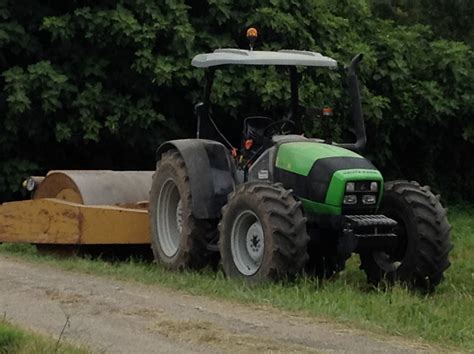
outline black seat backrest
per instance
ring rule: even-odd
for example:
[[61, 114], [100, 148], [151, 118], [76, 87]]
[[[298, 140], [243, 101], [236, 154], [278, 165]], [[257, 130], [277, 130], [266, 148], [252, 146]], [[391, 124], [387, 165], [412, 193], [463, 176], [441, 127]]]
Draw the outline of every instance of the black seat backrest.
[[244, 119], [244, 123], [243, 138], [244, 140], [251, 139], [257, 144], [261, 144], [263, 139], [263, 134], [266, 127], [274, 121], [271, 118], [262, 116], [252, 116]]

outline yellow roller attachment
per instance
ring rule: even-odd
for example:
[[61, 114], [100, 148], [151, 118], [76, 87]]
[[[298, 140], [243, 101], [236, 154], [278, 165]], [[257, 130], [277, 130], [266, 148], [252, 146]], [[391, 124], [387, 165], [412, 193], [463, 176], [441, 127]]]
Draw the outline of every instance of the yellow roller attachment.
[[0, 242], [48, 244], [150, 244], [147, 211], [142, 209], [130, 209], [112, 206], [98, 206], [86, 205], [55, 199], [40, 199], [6, 203], [0, 206]]
[[55, 198], [87, 205], [130, 205], [148, 200], [152, 179], [153, 171], [120, 171], [98, 170], [63, 170], [61, 171], [50, 171], [47, 175], [38, 185], [33, 195], [32, 199]]

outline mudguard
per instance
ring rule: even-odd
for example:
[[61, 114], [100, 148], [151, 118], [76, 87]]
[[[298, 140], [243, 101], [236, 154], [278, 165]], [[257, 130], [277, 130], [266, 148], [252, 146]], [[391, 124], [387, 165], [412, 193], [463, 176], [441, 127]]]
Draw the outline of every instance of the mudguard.
[[227, 201], [227, 196], [234, 190], [233, 165], [229, 152], [221, 143], [215, 141], [202, 139], [181, 139], [169, 141], [163, 144], [158, 148], [156, 153], [157, 161], [159, 161], [163, 153], [172, 149], [176, 149], [180, 154], [184, 160], [189, 178], [192, 196], [192, 212], [193, 216], [199, 219], [215, 219], [221, 217], [221, 209]]

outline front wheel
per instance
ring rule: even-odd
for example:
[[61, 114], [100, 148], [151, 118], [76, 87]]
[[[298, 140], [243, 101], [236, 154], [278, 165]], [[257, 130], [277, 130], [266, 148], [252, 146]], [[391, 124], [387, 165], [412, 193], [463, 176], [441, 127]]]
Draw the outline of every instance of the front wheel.
[[243, 278], [250, 282], [257, 282], [291, 278], [303, 270], [304, 265], [308, 259], [307, 248], [309, 238], [306, 232], [306, 219], [303, 215], [301, 203], [295, 200], [290, 190], [286, 190], [280, 185], [273, 185], [266, 183], [247, 183], [242, 185], [230, 196], [227, 204], [223, 209], [223, 214], [219, 229], [220, 234], [219, 243], [222, 264], [225, 274], [229, 277]]
[[418, 289], [424, 292], [432, 292], [441, 281], [443, 277], [443, 273], [450, 265], [448, 255], [452, 248], [452, 244], [450, 240], [450, 233], [451, 227], [447, 219], [446, 212], [439, 200], [426, 186], [422, 187], [417, 182], [399, 181], [387, 182], [381, 206], [381, 213], [397, 221], [397, 245], [389, 252], [374, 252], [361, 254], [361, 267], [367, 275], [368, 281], [376, 286], [383, 278], [391, 283], [398, 280], [407, 283], [410, 287]]

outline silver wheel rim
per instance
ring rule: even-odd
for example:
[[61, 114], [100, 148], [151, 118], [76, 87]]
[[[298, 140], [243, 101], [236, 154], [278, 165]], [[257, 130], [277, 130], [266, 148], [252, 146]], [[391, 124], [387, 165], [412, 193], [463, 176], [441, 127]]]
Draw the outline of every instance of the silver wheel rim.
[[259, 219], [255, 213], [247, 210], [240, 213], [236, 218], [233, 224], [231, 232], [231, 251], [235, 266], [243, 275], [250, 276], [255, 274], [260, 269], [264, 254], [264, 232]]
[[159, 244], [164, 254], [168, 257], [172, 257], [177, 253], [181, 239], [181, 235], [183, 223], [183, 215], [182, 204], [179, 191], [173, 179], [170, 178], [165, 181], [161, 187], [157, 203], [157, 212], [156, 224]]

